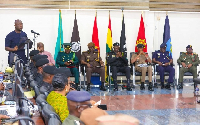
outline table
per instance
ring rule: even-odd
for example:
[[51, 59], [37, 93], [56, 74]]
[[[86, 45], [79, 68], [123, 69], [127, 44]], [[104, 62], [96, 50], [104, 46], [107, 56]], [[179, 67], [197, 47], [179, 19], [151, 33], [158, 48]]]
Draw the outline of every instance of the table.
[[[31, 117], [35, 123], [35, 125], [45, 125], [40, 113], [37, 113]], [[34, 105], [36, 105], [35, 99], [33, 97], [32, 99], [28, 99], [32, 102], [33, 102]], [[12, 94], [12, 89], [11, 89], [9, 90], [7, 91]]]

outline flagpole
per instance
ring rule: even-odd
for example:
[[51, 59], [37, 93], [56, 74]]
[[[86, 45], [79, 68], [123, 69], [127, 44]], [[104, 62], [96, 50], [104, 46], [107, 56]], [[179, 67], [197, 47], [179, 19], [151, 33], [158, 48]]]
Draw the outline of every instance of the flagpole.
[[109, 11], [109, 20], [110, 18], [110, 9]]
[[75, 11], [75, 20], [76, 18], [76, 9]]
[[124, 8], [123, 7], [121, 8], [122, 12], [122, 21], [123, 19], [123, 12]]
[[[98, 57], [97, 61], [99, 62], [100, 54], [100, 45], [98, 49], [97, 47], [98, 53]], [[96, 15], [95, 13], [96, 19], [97, 21], [97, 9], [96, 11]]]

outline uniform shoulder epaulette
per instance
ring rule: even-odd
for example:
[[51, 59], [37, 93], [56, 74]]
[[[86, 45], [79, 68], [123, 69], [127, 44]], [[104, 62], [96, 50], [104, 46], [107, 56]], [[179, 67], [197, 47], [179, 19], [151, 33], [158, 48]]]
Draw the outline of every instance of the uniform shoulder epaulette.
[[188, 53], [184, 52], [180, 54], [182, 55], [186, 54], [185, 55]]
[[193, 53], [195, 55], [199, 55], [197, 53]]

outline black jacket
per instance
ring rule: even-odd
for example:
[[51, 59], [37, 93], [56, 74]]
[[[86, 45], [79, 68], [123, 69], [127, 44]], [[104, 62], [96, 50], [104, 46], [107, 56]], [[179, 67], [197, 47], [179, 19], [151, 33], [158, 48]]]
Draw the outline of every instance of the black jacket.
[[120, 57], [116, 57], [116, 53], [113, 51], [111, 52], [109, 52], [107, 56], [107, 61], [110, 66], [118, 66], [116, 67], [127, 66], [128, 65], [128, 61], [124, 56]]

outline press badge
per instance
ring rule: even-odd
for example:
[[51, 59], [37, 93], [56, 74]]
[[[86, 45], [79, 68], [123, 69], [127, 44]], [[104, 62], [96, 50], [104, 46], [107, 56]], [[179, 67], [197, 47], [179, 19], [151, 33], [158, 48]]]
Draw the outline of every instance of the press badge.
[[112, 58], [116, 56], [114, 55], [112, 55]]

